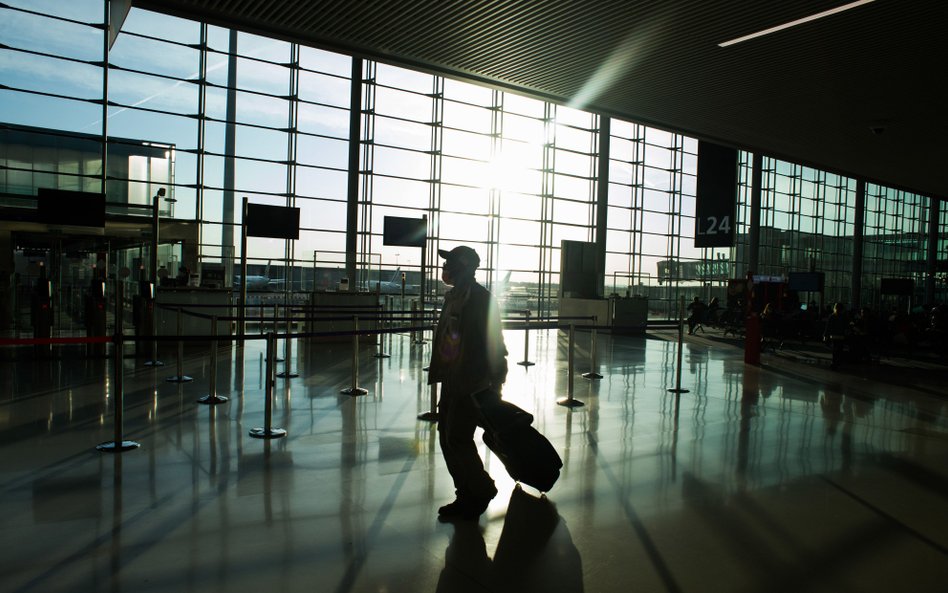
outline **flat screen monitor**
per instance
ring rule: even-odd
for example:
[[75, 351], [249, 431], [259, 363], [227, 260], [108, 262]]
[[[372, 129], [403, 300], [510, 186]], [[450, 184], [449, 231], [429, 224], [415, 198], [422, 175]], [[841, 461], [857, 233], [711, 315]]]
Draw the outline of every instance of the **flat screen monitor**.
[[788, 289], [800, 292], [822, 292], [824, 287], [824, 273], [820, 272], [790, 272], [788, 276]]
[[880, 292], [884, 295], [888, 295], [911, 296], [914, 292], [914, 281], [911, 279], [895, 278], [881, 278]]
[[295, 240], [299, 239], [300, 209], [295, 207], [288, 207], [247, 203], [247, 218], [246, 223], [248, 236]]
[[400, 246], [423, 247], [426, 239], [426, 226], [427, 222], [425, 218], [418, 219], [401, 217], [385, 216], [383, 226], [383, 244], [391, 246]]
[[103, 194], [99, 193], [75, 191], [47, 188], [38, 188], [37, 192], [38, 204], [38, 214], [40, 221], [47, 224], [96, 227], [101, 228], [105, 226], [105, 199]]

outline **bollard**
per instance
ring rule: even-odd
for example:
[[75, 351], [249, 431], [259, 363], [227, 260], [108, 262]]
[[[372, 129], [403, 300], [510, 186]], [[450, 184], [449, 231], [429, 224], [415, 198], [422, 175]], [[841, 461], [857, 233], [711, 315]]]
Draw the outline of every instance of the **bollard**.
[[157, 367], [164, 366], [164, 362], [157, 359], [157, 340], [152, 340], [152, 357], [150, 360], [143, 362], [144, 366]]
[[601, 379], [604, 377], [597, 372], [597, 332], [598, 318], [593, 315], [593, 325], [590, 336], [590, 371], [582, 375], [585, 379], [596, 380]]
[[[274, 302], [273, 309], [273, 314], [271, 322], [271, 331], [275, 334], [278, 330], [279, 304]], [[278, 363], [284, 362], [284, 358], [281, 358], [278, 353], [278, 348], [276, 348], [274, 356], [275, 356], [274, 361]]]
[[116, 302], [114, 346], [113, 352], [114, 358], [113, 386], [114, 390], [114, 440], [110, 442], [105, 442], [96, 446], [97, 450], [103, 452], [121, 452], [137, 448], [141, 445], [137, 442], [124, 440], [123, 425], [124, 402], [123, 379], [124, 344], [122, 323], [123, 317], [123, 299], [121, 279], [116, 278]]
[[437, 403], [437, 398], [438, 384], [433, 382], [430, 386], [430, 410], [417, 416], [417, 419], [432, 422], [438, 422]]
[[574, 340], [575, 328], [572, 322], [569, 327], [568, 348], [568, 371], [567, 394], [567, 398], [562, 398], [557, 401], [558, 404], [567, 407], [579, 407], [584, 405], [584, 403], [573, 398], [574, 386], [573, 376], [574, 374]]
[[254, 438], [266, 439], [275, 438], [280, 438], [286, 436], [286, 430], [280, 428], [272, 429], [272, 404], [274, 385], [274, 363], [276, 347], [275, 335], [272, 331], [267, 334], [266, 352], [265, 387], [265, 418], [264, 427], [253, 428], [249, 431], [249, 435]]
[[683, 336], [684, 332], [683, 328], [684, 322], [685, 299], [682, 295], [680, 299], [677, 351], [676, 387], [666, 390], [669, 392], [679, 394], [689, 392], [689, 389], [681, 389], [682, 356], [683, 346]]
[[358, 315], [353, 316], [354, 330], [353, 338], [352, 369], [352, 378], [351, 387], [340, 392], [343, 394], [353, 396], [365, 395], [369, 392], [365, 389], [358, 387], [359, 375], [359, 355], [358, 351], [359, 345], [359, 338]]
[[177, 309], [177, 334], [178, 338], [177, 351], [177, 375], [166, 379], [169, 382], [176, 382], [180, 383], [193, 381], [192, 377], [183, 374], [183, 341], [180, 339], [182, 334], [182, 310], [179, 306]]
[[283, 378], [294, 378], [300, 375], [292, 370], [292, 339], [291, 335], [292, 331], [292, 308], [288, 307], [284, 314], [287, 314], [286, 335], [284, 339], [284, 370], [277, 374], [278, 377]]
[[[155, 367], [164, 366], [164, 363], [158, 359], [157, 348], [158, 350], [158, 343], [157, 339], [153, 339], [151, 342], [151, 349], [152, 355], [151, 360], [144, 362], [144, 366], [148, 366]], [[153, 338], [157, 337], [157, 307], [153, 306], [151, 310], [151, 323]]]
[[228, 401], [227, 397], [217, 395], [217, 386], [218, 348], [217, 331], [218, 322], [216, 316], [211, 316], [211, 337], [212, 335], [209, 368], [209, 393], [208, 395], [198, 399], [198, 403], [207, 404], [219, 404]]
[[[401, 315], [401, 311], [400, 307], [396, 305], [396, 301], [395, 297], [389, 297], [389, 327], [393, 329], [398, 325], [395, 320], [396, 315], [395, 311], [399, 311], [398, 315]], [[391, 331], [388, 335], [389, 349], [390, 353], [394, 349], [395, 339], [395, 333]]]
[[374, 356], [377, 358], [388, 358], [391, 356], [385, 353], [385, 335], [384, 330], [392, 325], [387, 322], [388, 317], [386, 314], [386, 308], [384, 300], [381, 305], [380, 316], [379, 316], [382, 333], [377, 334], [377, 340], [378, 350]]
[[516, 364], [526, 367], [532, 366], [536, 363], [529, 361], [529, 325], [531, 314], [530, 310], [525, 310], [524, 329], [524, 359]]
[[[424, 321], [425, 312], [423, 307], [418, 307], [418, 301], [412, 301], [412, 322], [413, 326], [420, 326]], [[413, 337], [412, 343], [421, 345], [426, 343], [424, 336], [424, 329], [412, 332]]]

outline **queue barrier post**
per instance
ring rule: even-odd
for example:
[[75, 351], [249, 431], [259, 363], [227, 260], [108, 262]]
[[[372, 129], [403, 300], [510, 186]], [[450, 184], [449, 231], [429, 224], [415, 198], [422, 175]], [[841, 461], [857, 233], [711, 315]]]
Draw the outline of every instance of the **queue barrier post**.
[[151, 314], [151, 325], [153, 337], [155, 339], [151, 340], [151, 360], [145, 361], [143, 366], [157, 367], [164, 366], [164, 362], [158, 359], [158, 341], [156, 338], [157, 330], [157, 306], [156, 308], [152, 302]]
[[569, 326], [568, 343], [568, 368], [567, 391], [567, 397], [558, 399], [557, 404], [570, 408], [583, 406], [584, 402], [574, 399], [574, 345], [575, 327], [572, 322]]
[[138, 442], [125, 440], [123, 423], [124, 407], [123, 367], [124, 361], [124, 340], [122, 324], [123, 320], [123, 298], [122, 283], [120, 279], [116, 278], [116, 305], [114, 347], [113, 351], [114, 359], [113, 365], [114, 413], [114, 441], [104, 442], [96, 446], [97, 451], [117, 453], [141, 447]]
[[358, 387], [359, 377], [359, 333], [358, 315], [353, 315], [353, 325], [354, 329], [352, 343], [352, 362], [351, 366], [352, 372], [351, 383], [351, 387], [340, 391], [343, 395], [358, 396], [365, 395], [369, 392], [365, 389]]
[[276, 375], [281, 378], [292, 378], [299, 377], [299, 374], [292, 370], [292, 321], [293, 309], [290, 307], [286, 307], [284, 313], [287, 317], [286, 326], [286, 336], [284, 339], [284, 370]]
[[[273, 313], [271, 321], [271, 331], [275, 334], [278, 330], [279, 308], [280, 307], [278, 303], [274, 303], [273, 308]], [[276, 347], [274, 355], [274, 362], [279, 363], [284, 362], [285, 359], [279, 356], [279, 349]]]
[[177, 360], [176, 364], [177, 368], [177, 375], [166, 379], [166, 381], [179, 383], [190, 382], [194, 379], [193, 378], [183, 374], [183, 356], [184, 344], [182, 340], [180, 339], [182, 335], [182, 307], [177, 307], [177, 317], [176, 328], [178, 340], [177, 343]]
[[420, 420], [432, 422], [438, 422], [437, 404], [438, 384], [433, 382], [430, 386], [430, 407], [428, 411], [418, 415], [417, 418]]
[[213, 405], [227, 402], [229, 398], [217, 395], [218, 350], [218, 319], [216, 315], [211, 317], [211, 340], [209, 364], [209, 393], [208, 395], [198, 399], [198, 403]]
[[677, 394], [688, 393], [689, 389], [683, 389], [681, 386], [682, 360], [684, 325], [684, 312], [685, 308], [684, 301], [684, 296], [680, 297], [677, 349], [676, 363], [677, 365], [676, 374], [676, 386], [667, 390], [668, 392]]
[[[151, 347], [152, 345], [152, 355], [151, 359], [144, 362], [143, 365], [150, 367], [157, 367], [164, 366], [164, 362], [157, 359], [157, 340], [152, 340]], [[152, 314], [155, 315], [155, 313]]]
[[274, 374], [276, 344], [275, 333], [269, 332], [266, 339], [266, 367], [264, 425], [263, 427], [254, 428], [249, 431], [249, 435], [254, 438], [264, 439], [268, 439], [285, 437], [287, 433], [283, 428], [272, 428], [272, 415], [273, 395], [275, 379]]
[[[377, 334], [377, 351], [374, 356], [377, 358], [390, 358], [389, 354], [385, 353], [385, 337], [386, 335], [383, 330], [383, 333]], [[388, 315], [386, 312], [386, 307], [384, 299], [380, 305], [379, 324], [382, 330], [392, 327], [388, 320]]]
[[591, 328], [590, 341], [590, 371], [582, 375], [584, 378], [592, 380], [598, 380], [603, 378], [603, 376], [597, 372], [597, 333], [598, 317], [593, 315], [593, 327]]
[[529, 360], [529, 329], [531, 314], [531, 310], [525, 310], [524, 327], [524, 359], [516, 364], [526, 367], [532, 366], [535, 364]]

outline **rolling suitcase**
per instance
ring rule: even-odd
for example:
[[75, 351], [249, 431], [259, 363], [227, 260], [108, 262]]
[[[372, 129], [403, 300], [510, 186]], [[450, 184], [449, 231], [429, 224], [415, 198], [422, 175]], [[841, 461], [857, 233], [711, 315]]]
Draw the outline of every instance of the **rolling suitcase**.
[[531, 486], [543, 492], [548, 492], [558, 479], [562, 465], [562, 460], [548, 439], [531, 426], [533, 419], [532, 415], [512, 404], [502, 400], [497, 392], [488, 390], [472, 395], [480, 411], [482, 423], [485, 430], [483, 438], [486, 445], [500, 459], [511, 477], [518, 481]]

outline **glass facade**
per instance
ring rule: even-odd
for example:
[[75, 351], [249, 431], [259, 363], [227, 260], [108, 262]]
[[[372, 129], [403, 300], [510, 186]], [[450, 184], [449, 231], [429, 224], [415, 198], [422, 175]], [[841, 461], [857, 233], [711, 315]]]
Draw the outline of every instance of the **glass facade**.
[[[301, 208], [300, 240], [249, 239], [251, 271], [272, 267], [274, 276], [294, 279], [293, 288], [333, 288], [353, 256], [359, 289], [405, 272], [409, 286], [421, 284], [421, 249], [383, 245], [384, 217], [428, 218], [427, 299], [439, 296], [436, 250], [471, 243], [483, 257], [480, 278], [511, 306], [548, 314], [557, 311], [562, 241], [603, 242], [605, 295], [647, 295], [651, 318], [674, 318], [681, 296], [723, 296], [728, 279], [744, 277], [750, 263], [752, 154], [740, 152], [737, 239], [734, 248], [694, 248], [697, 140], [682, 135], [588, 112], [439, 76], [133, 8], [108, 56], [109, 70], [104, 72], [103, 2], [17, 1], [0, 7], [0, 72], [5, 84], [0, 90], [0, 205], [14, 207], [41, 185], [99, 191], [105, 179], [110, 202], [148, 205], [159, 186], [177, 201], [162, 204], [162, 217], [196, 226], [195, 262], [224, 262], [229, 268], [239, 253], [240, 200]], [[857, 182], [852, 178], [766, 157], [761, 172], [758, 274], [780, 277], [799, 270], [825, 273], [825, 301], [850, 301], [857, 236]], [[867, 183], [863, 226], [861, 301], [883, 307], [882, 278], [913, 278], [916, 303], [930, 298], [929, 265], [936, 270], [935, 293], [945, 297], [946, 213], [926, 197]], [[354, 234], [355, 254], [346, 254], [348, 233]], [[102, 138], [107, 138], [107, 170], [102, 167]], [[29, 133], [34, 140], [26, 145], [12, 137]], [[357, 163], [350, 160], [352, 142], [358, 142]]]
[[863, 262], [863, 302], [878, 307], [898, 306], [899, 300], [907, 295], [883, 295], [882, 280], [889, 278], [911, 279], [914, 286], [913, 303], [923, 303], [925, 299], [925, 282], [930, 222], [930, 198], [867, 183], [866, 195], [864, 257]]
[[[762, 166], [759, 263], [757, 273], [769, 276], [785, 276], [792, 272], [824, 272], [824, 300], [848, 302], [850, 298], [854, 227], [855, 181], [841, 176], [770, 158], [764, 158]], [[744, 166], [750, 167], [750, 154], [743, 159]], [[814, 300], [818, 300], [818, 295], [806, 295]], [[745, 208], [741, 210], [747, 217], [750, 211]], [[750, 170], [743, 175], [749, 179]]]

